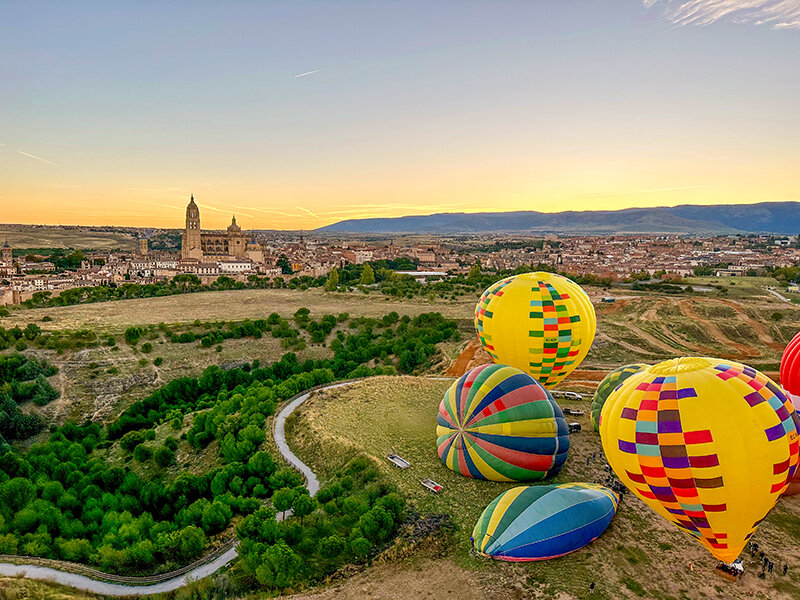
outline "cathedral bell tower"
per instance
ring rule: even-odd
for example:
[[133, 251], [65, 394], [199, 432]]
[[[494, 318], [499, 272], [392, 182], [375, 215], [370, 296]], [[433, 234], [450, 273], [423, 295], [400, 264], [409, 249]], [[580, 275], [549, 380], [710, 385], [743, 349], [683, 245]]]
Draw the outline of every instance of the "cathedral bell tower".
[[203, 256], [201, 241], [201, 235], [199, 209], [194, 200], [192, 195], [186, 210], [186, 214], [185, 229], [182, 236], [181, 259], [192, 258], [202, 260]]

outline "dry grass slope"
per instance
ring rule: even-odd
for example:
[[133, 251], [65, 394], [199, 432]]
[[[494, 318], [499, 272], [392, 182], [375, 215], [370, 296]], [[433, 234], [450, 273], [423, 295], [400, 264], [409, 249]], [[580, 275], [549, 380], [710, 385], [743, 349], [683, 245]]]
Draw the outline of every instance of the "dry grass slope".
[[[638, 500], [626, 494], [616, 518], [603, 536], [584, 549], [560, 559], [524, 565], [488, 562], [471, 554], [469, 538], [474, 522], [491, 499], [514, 484], [475, 481], [455, 474], [441, 465], [435, 449], [435, 416], [439, 401], [450, 382], [408, 377], [382, 377], [365, 381], [353, 387], [317, 394], [289, 422], [289, 441], [302, 459], [320, 471], [324, 479], [355, 454], [367, 454], [422, 513], [452, 513], [456, 528], [452, 553], [456, 563], [479, 576], [489, 599], [499, 590], [515, 587], [517, 597], [604, 598], [658, 598], [665, 600], [704, 598], [735, 599], [754, 598], [787, 599], [800, 597], [800, 499], [784, 499], [753, 538], [777, 564], [789, 563], [789, 576], [773, 574], [763, 581], [756, 577], [758, 569], [754, 561], [747, 557], [748, 575], [738, 584], [728, 584], [710, 573], [716, 563], [696, 542], [653, 513]], [[604, 478], [602, 451], [599, 436], [590, 430], [587, 401], [570, 403], [573, 407], [586, 409], [587, 416], [577, 418], [584, 430], [573, 436], [569, 459], [555, 482], [580, 481], [602, 482]], [[429, 476], [445, 486], [442, 495], [432, 495], [421, 487], [418, 480]], [[384, 455], [394, 451], [412, 462], [412, 467], [403, 471], [389, 464]], [[594, 595], [587, 593], [590, 582], [597, 583]]]

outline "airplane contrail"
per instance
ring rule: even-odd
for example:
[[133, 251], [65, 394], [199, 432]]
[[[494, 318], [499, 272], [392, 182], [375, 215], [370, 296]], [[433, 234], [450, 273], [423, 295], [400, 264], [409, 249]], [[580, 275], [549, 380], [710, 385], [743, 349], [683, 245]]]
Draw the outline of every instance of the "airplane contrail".
[[53, 162], [48, 160], [29, 153], [20, 150], [16, 151], [20, 154], [33, 159], [58, 167], [59, 165]]
[[298, 78], [306, 76], [317, 73], [322, 71], [322, 69], [318, 69], [303, 73], [295, 75], [294, 74], [294, 78]]
[[323, 218], [318, 215], [307, 209], [301, 206], [296, 206], [296, 208], [306, 213], [315, 218], [319, 219]]

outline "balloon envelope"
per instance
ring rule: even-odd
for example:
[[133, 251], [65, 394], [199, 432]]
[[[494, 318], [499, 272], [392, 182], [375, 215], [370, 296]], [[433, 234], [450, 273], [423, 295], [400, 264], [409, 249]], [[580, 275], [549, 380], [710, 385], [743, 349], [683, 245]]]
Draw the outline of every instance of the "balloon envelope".
[[737, 557], [759, 524], [773, 507], [796, 471], [798, 462], [798, 434], [794, 420], [794, 408], [779, 386], [757, 370], [738, 363], [708, 358], [691, 357], [669, 360], [632, 375], [610, 394], [601, 413], [600, 433], [605, 454], [614, 471], [625, 485], [657, 513], [698, 539], [717, 559], [730, 563]]
[[636, 363], [620, 367], [612, 371], [600, 382], [594, 395], [591, 406], [591, 421], [595, 431], [599, 431], [599, 419], [602, 408], [611, 392], [630, 376], [650, 366], [642, 363]]
[[617, 496], [610, 490], [598, 485], [582, 483], [515, 487], [501, 494], [486, 507], [474, 528], [472, 538], [475, 548], [482, 554], [497, 559], [509, 561], [533, 561], [559, 557], [579, 549], [597, 538], [605, 531], [615, 514], [618, 502]]
[[440, 404], [437, 420], [437, 444], [439, 456], [447, 467], [458, 473], [469, 477], [499, 481], [539, 480], [556, 474], [565, 462], [570, 444], [568, 425], [560, 408], [549, 393], [531, 376], [516, 368], [503, 365], [482, 365], [466, 373], [449, 388]]
[[[794, 336], [794, 338], [788, 344], [783, 353], [780, 365], [780, 383], [794, 405], [800, 400], [800, 332]], [[795, 473], [792, 481], [784, 493], [784, 496], [791, 496], [800, 494], [800, 468]]]
[[789, 393], [793, 402], [800, 398], [800, 332], [794, 336], [794, 338], [788, 344], [783, 353], [780, 365], [780, 378], [781, 384], [785, 391]]
[[588, 297], [579, 285], [564, 277], [545, 271], [511, 276], [495, 283], [484, 292], [475, 308], [475, 325], [480, 341], [495, 363], [510, 365], [526, 371], [546, 387], [554, 387], [579, 365], [586, 356], [594, 338], [596, 326], [595, 311]]

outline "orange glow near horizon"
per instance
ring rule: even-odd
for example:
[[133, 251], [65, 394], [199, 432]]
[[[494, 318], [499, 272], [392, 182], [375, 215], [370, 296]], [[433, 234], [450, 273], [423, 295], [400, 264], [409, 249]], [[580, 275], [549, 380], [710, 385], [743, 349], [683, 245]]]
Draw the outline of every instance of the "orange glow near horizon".
[[[193, 193], [200, 208], [203, 229], [226, 228], [233, 214], [244, 229], [310, 230], [346, 219], [387, 217], [444, 212], [499, 212], [521, 210], [556, 212], [568, 210], [613, 210], [632, 207], [672, 206], [679, 204], [733, 204], [797, 200], [791, 166], [765, 165], [702, 176], [699, 167], [685, 169], [684, 177], [649, 171], [648, 176], [632, 176], [629, 163], [625, 169], [599, 164], [580, 170], [573, 165], [562, 173], [546, 168], [537, 173], [520, 165], [492, 165], [460, 169], [458, 173], [423, 172], [417, 177], [404, 178], [395, 173], [386, 173], [386, 177], [323, 179], [294, 188], [291, 181], [266, 183], [250, 182], [189, 184], [137, 187], [117, 182], [89, 185], [26, 185], [21, 182], [5, 187], [0, 194], [3, 223], [181, 228], [189, 196]], [[679, 165], [663, 165], [663, 172]]]

